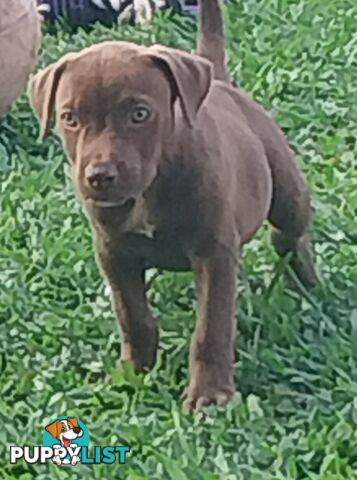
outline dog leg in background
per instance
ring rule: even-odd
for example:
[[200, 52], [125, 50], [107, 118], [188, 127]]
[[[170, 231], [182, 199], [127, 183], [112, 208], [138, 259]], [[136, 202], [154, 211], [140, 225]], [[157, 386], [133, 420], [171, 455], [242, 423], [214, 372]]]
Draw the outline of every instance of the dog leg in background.
[[110, 285], [113, 306], [121, 328], [121, 360], [130, 362], [139, 371], [150, 369], [155, 365], [159, 335], [157, 323], [150, 311], [146, 297], [145, 280], [145, 272], [140, 262], [133, 258], [121, 258], [117, 250], [119, 246], [112, 251], [100, 241], [101, 245], [97, 244], [97, 251], [99, 260]]
[[238, 270], [237, 260], [230, 252], [218, 247], [215, 253], [211, 258], [195, 258], [192, 263], [196, 277], [199, 311], [199, 316], [197, 326], [192, 341], [190, 356], [190, 382], [184, 393], [184, 405], [190, 411], [197, 409], [204, 405], [215, 403], [223, 406], [230, 400], [235, 390], [233, 373], [234, 367], [234, 344], [236, 329], [236, 289]]
[[201, 56], [211, 61], [214, 66], [214, 77], [219, 80], [230, 81], [226, 66], [225, 37], [223, 10], [223, 0], [199, 0], [199, 32], [197, 46], [197, 53]]

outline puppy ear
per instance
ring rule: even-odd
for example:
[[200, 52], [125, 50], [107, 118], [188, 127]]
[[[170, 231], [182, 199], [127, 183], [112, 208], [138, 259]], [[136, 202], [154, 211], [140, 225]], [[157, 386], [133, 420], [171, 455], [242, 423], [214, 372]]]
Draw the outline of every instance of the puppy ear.
[[190, 127], [193, 127], [198, 112], [209, 92], [213, 77], [213, 67], [212, 63], [202, 57], [179, 50], [158, 45], [150, 46], [143, 55], [149, 55], [157, 64], [162, 70], [173, 85], [180, 100], [184, 116]]
[[33, 76], [30, 81], [29, 86], [29, 92], [32, 104], [33, 107], [39, 118], [41, 123], [40, 136], [43, 140], [47, 135], [50, 128], [51, 116], [54, 106], [57, 91], [60, 79], [72, 54], [68, 54], [57, 62], [50, 65]]
[[67, 421], [71, 422], [72, 426], [74, 427], [78, 427], [79, 425], [78, 426], [78, 421], [76, 417], [69, 417], [68, 416]]
[[57, 420], [52, 423], [46, 426], [45, 429], [48, 432], [53, 436], [51, 437], [57, 438], [60, 432], [61, 424], [61, 422]]

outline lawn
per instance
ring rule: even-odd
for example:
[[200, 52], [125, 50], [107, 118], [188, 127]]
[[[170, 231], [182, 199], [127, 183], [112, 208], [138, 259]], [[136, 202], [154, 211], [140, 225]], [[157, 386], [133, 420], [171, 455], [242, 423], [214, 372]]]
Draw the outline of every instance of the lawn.
[[[153, 276], [149, 292], [154, 311], [161, 323], [160, 357], [154, 371], [144, 377], [115, 367], [120, 351], [119, 330], [105, 291], [105, 285], [94, 259], [90, 227], [71, 187], [68, 162], [55, 135], [41, 144], [38, 140], [38, 125], [25, 94], [18, 100], [7, 117], [1, 134], [12, 155], [8, 161], [2, 159], [0, 179], [0, 392], [0, 479], [38, 480], [80, 478], [142, 480], [357, 480], [357, 124], [357, 5], [354, 0], [233, 0], [226, 9], [230, 67], [233, 77], [273, 112], [289, 137], [312, 189], [316, 214], [312, 230], [322, 284], [314, 291], [300, 295], [286, 285], [282, 272], [284, 268], [271, 247], [268, 228], [264, 227], [244, 251], [240, 293], [236, 372], [237, 394], [226, 409], [209, 407], [207, 417], [186, 415], [181, 409], [180, 396], [186, 383], [189, 339], [195, 324], [196, 303], [192, 274], [161, 273]], [[15, 465], [9, 463], [8, 445], [40, 445], [44, 426], [59, 415], [78, 416], [89, 428], [92, 445], [130, 445], [131, 453], [126, 464], [61, 468], [53, 465], [31, 466], [22, 461]], [[192, 50], [196, 27], [194, 19], [156, 17], [151, 27], [96, 27], [88, 32], [58, 28], [44, 35], [40, 64], [45, 65], [69, 51], [109, 38], [128, 39], [148, 44], [158, 42]]]

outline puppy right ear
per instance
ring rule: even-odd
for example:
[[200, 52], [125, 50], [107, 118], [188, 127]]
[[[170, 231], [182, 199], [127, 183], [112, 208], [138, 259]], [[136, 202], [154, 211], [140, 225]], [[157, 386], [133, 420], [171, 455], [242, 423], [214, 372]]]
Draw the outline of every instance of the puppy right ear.
[[76, 417], [69, 417], [68, 416], [67, 421], [71, 422], [72, 426], [75, 427], [79, 427], [78, 421]]
[[67, 65], [70, 55], [70, 53], [58, 61], [41, 70], [31, 78], [29, 85], [29, 92], [33, 108], [37, 114], [41, 123], [40, 138], [43, 139], [47, 136], [50, 128], [51, 116], [54, 106], [56, 95], [60, 79]]
[[159, 45], [152, 45], [146, 49], [142, 55], [151, 57], [157, 64], [177, 92], [181, 105], [184, 116], [189, 126], [193, 127], [195, 120], [200, 109], [209, 92], [213, 78], [213, 66], [211, 62], [197, 55], [188, 53], [183, 51]]

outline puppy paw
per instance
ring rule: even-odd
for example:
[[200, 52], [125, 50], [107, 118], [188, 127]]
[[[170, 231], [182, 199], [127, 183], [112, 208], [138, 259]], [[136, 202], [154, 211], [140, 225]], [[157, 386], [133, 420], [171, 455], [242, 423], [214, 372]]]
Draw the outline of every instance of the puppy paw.
[[146, 371], [150, 370], [154, 367], [156, 360], [159, 337], [158, 328], [155, 327], [146, 332], [146, 335], [143, 335], [141, 339], [136, 339], [132, 342], [125, 341], [122, 343], [120, 363], [124, 362], [128, 362], [138, 371]]
[[305, 288], [311, 289], [315, 287], [319, 284], [319, 277], [315, 265], [313, 253], [311, 244], [308, 237], [302, 237], [299, 241], [296, 250], [293, 254], [291, 260], [291, 265], [300, 282], [305, 286]]
[[224, 406], [232, 399], [233, 393], [217, 389], [216, 391], [213, 390], [200, 393], [193, 391], [188, 387], [187, 391], [184, 395], [185, 399], [183, 403], [183, 408], [190, 413], [199, 411], [202, 407], [207, 406], [213, 404], [220, 406]]
[[225, 406], [232, 398], [235, 390], [232, 375], [226, 371], [220, 369], [216, 366], [207, 366], [201, 365], [194, 371], [189, 384], [182, 396], [184, 409], [191, 413], [199, 410], [203, 407], [213, 404], [220, 406]]

